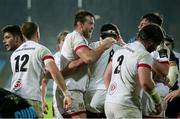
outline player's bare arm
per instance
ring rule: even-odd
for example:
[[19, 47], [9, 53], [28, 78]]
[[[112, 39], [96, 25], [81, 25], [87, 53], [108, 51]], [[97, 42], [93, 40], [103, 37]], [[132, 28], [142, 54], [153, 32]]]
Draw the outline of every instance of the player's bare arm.
[[97, 60], [106, 49], [112, 46], [112, 42], [113, 43], [116, 41], [112, 38], [109, 37], [107, 38], [106, 39], [102, 41], [101, 45], [97, 48], [96, 49], [92, 49], [88, 47], [83, 47], [77, 50], [76, 53], [83, 61], [84, 62], [87, 64], [89, 64]]
[[71, 101], [70, 93], [69, 92], [67, 88], [63, 77], [56, 65], [54, 61], [52, 60], [47, 63], [46, 64], [46, 68], [50, 73], [52, 77], [56, 82], [58, 86], [62, 91], [65, 97], [64, 98], [64, 104], [65, 108], [69, 108], [70, 107], [72, 102]]
[[107, 90], [108, 88], [111, 80], [112, 68], [112, 62], [108, 62], [110, 63], [108, 64], [104, 73], [104, 82]]
[[150, 96], [154, 102], [156, 106], [155, 105], [156, 111], [157, 115], [158, 114], [162, 111], [161, 100], [160, 96], [159, 95], [155, 89], [155, 85], [152, 79], [151, 78], [151, 69], [147, 67], [139, 67], [138, 70], [139, 81], [141, 86]]

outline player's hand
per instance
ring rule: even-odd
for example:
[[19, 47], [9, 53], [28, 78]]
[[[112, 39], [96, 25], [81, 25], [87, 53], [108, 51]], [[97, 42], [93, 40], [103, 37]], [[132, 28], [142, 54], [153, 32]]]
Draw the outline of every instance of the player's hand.
[[114, 38], [110, 37], [108, 37], [106, 38], [101, 41], [101, 45], [102, 45], [106, 46], [104, 47], [108, 49], [109, 48], [113, 45], [112, 44], [117, 42]]
[[49, 113], [48, 112], [48, 106], [45, 100], [44, 102], [43, 100], [42, 105], [42, 110], [44, 113], [45, 114]]
[[72, 103], [71, 97], [68, 95], [66, 97], [65, 95], [63, 102], [63, 106], [65, 109], [66, 110], [67, 110], [71, 107]]
[[165, 99], [164, 97], [165, 101], [170, 102], [176, 97], [179, 95], [180, 97], [180, 90], [175, 90], [166, 95]]

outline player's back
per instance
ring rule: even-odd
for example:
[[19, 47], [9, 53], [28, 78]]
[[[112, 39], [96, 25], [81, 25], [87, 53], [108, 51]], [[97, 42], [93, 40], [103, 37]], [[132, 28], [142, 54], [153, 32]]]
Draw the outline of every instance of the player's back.
[[28, 41], [24, 43], [23, 43], [19, 48], [15, 50], [11, 56], [11, 67], [13, 72], [13, 76], [11, 86], [11, 91], [16, 92], [14, 93], [18, 94], [27, 99], [39, 100], [39, 101], [41, 100], [40, 95], [40, 80], [43, 75], [43, 66], [44, 68], [43, 61], [45, 57], [42, 56], [47, 53], [47, 49], [43, 46], [33, 41]]
[[[129, 107], [139, 108], [141, 104], [140, 103], [140, 88], [141, 88], [139, 84], [137, 71], [138, 65], [144, 64], [148, 62], [152, 62], [152, 59], [150, 55], [145, 49], [143, 45], [139, 42], [136, 41], [136, 42], [125, 45], [124, 47], [116, 52], [115, 53], [113, 57], [112, 64], [112, 76], [111, 81], [109, 86], [107, 95], [106, 100], [106, 102], [110, 102], [122, 105]], [[146, 59], [151, 58], [147, 61], [142, 61], [145, 59], [142, 57], [147, 57]]]
[[[87, 89], [88, 90], [92, 90], [101, 89], [105, 90], [106, 89], [105, 86], [103, 78], [104, 73], [109, 61], [111, 60], [114, 52], [121, 48], [121, 46], [117, 44], [113, 44], [112, 47], [111, 47], [104, 51], [104, 52], [98, 60], [90, 65], [91, 76], [90, 77], [89, 83]], [[91, 48], [96, 49], [98, 46], [99, 48], [100, 42], [101, 41], [96, 41], [98, 42], [94, 42], [89, 45]]]

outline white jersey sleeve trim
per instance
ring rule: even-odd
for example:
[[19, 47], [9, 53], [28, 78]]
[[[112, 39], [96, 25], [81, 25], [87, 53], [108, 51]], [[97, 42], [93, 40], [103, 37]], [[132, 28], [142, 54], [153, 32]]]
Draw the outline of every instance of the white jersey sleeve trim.
[[141, 67], [145, 67], [151, 69], [151, 66], [148, 64], [139, 64], [138, 63], [137, 68]]
[[75, 52], [77, 52], [78, 49], [79, 51], [79, 49], [84, 47], [88, 47], [89, 46], [82, 44], [84, 45], [81, 45], [75, 48]]

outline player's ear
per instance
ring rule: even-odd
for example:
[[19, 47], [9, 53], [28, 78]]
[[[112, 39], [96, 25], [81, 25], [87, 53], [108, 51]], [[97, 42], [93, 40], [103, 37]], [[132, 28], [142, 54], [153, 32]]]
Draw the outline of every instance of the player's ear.
[[79, 20], [77, 23], [77, 25], [82, 27], [83, 23], [82, 24]]
[[17, 42], [21, 41], [21, 40], [20, 36], [17, 35], [14, 37], [15, 39], [16, 44]]
[[40, 39], [40, 34], [37, 30], [37, 32], [35, 32], [35, 37], [38, 39]]

